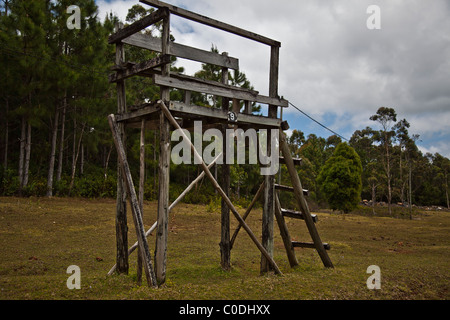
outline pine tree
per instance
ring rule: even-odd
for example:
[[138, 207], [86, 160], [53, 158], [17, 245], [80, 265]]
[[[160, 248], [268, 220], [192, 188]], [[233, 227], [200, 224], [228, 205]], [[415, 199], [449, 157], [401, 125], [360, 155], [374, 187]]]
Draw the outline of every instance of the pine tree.
[[327, 160], [318, 177], [317, 181], [332, 210], [340, 210], [346, 213], [350, 212], [356, 207], [360, 200], [361, 188], [361, 180], [362, 168], [360, 158], [353, 148], [346, 143], [340, 143], [337, 147], [331, 158]]

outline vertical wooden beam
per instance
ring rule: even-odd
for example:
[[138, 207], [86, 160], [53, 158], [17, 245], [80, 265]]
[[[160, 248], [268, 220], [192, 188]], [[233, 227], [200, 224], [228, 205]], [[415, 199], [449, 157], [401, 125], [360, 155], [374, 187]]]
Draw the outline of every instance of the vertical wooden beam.
[[[128, 274], [129, 267], [128, 256], [128, 241], [127, 212], [126, 199], [127, 195], [121, 168], [118, 164], [117, 169], [117, 188], [116, 211], [115, 225], [116, 227], [116, 262], [117, 266], [116, 270], [119, 274], [122, 273]], [[118, 114], [126, 113], [126, 103], [125, 84], [123, 80], [117, 82], [117, 103], [118, 107], [117, 110]], [[125, 60], [123, 44], [119, 41], [116, 45], [115, 61], [116, 65], [122, 64]], [[125, 132], [123, 123], [118, 124], [120, 134], [120, 138], [123, 144], [126, 145]], [[117, 30], [121, 27], [117, 24], [116, 28]], [[117, 162], [119, 165], [119, 160]]]
[[[145, 119], [141, 120], [140, 143], [140, 161], [139, 184], [139, 204], [142, 215], [143, 213], [144, 192], [145, 178]], [[140, 286], [142, 282], [142, 266], [143, 262], [142, 257], [142, 253], [138, 247], [137, 260], [137, 282]]]
[[275, 196], [275, 215], [280, 232], [287, 255], [290, 266], [294, 267], [298, 265], [298, 262], [296, 257], [295, 252], [289, 232], [284, 218], [281, 211], [281, 205], [277, 193]]
[[[231, 259], [230, 228], [230, 209], [227, 205], [226, 201], [222, 197], [221, 204], [221, 241], [219, 245], [220, 246], [221, 260], [221, 266], [223, 270], [229, 271], [231, 268]], [[226, 134], [227, 125], [222, 125], [223, 147], [223, 160], [221, 176], [221, 187], [226, 195], [229, 196], [230, 180], [230, 166], [226, 162], [227, 157], [226, 146], [226, 142], [228, 138]], [[222, 69], [222, 83], [228, 84], [228, 68], [224, 67]], [[229, 99], [222, 96], [222, 109], [228, 111], [229, 105]], [[228, 55], [225, 51], [222, 55], [226, 56]]]
[[130, 204], [132, 210], [132, 214], [137, 236], [139, 248], [142, 254], [144, 269], [146, 275], [148, 286], [157, 287], [156, 279], [151, 261], [151, 257], [146, 237], [145, 236], [145, 231], [142, 218], [142, 214], [140, 210], [139, 204], [127, 159], [126, 156], [123, 144], [120, 138], [120, 132], [114, 115], [112, 114], [108, 116], [109, 125], [111, 129], [119, 158], [119, 160], [128, 191]]
[[[157, 222], [157, 228], [155, 254], [155, 269], [157, 281], [159, 285], [165, 283], [166, 273], [167, 247], [168, 235], [169, 191], [170, 147], [170, 123], [161, 111], [160, 116], [160, 143], [159, 166], [159, 180], [158, 199]], [[162, 55], [168, 54], [169, 50], [170, 30], [170, 14], [163, 20], [162, 43]], [[170, 88], [166, 87], [161, 87], [161, 101], [170, 101]], [[170, 63], [162, 67], [162, 76], [170, 76]]]
[[[274, 175], [267, 175], [265, 178], [264, 200], [262, 222], [262, 244], [273, 258], [273, 245], [274, 213], [275, 209], [274, 200], [274, 186], [275, 182]], [[270, 64], [269, 87], [269, 97], [278, 97], [278, 79], [279, 57], [279, 46], [272, 46], [271, 49]], [[261, 256], [261, 273], [267, 272], [271, 270], [271, 267], [267, 260], [264, 256]], [[267, 139], [267, 155], [272, 158], [280, 155], [271, 155], [271, 132], [268, 130]], [[268, 117], [273, 118], [277, 118], [277, 112], [278, 106], [269, 105]]]

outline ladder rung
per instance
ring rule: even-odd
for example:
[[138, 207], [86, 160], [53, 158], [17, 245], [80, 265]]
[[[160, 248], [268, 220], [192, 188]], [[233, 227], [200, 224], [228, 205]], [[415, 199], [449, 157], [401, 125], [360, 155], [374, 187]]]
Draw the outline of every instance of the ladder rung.
[[[303, 219], [304, 221], [303, 213], [297, 211], [285, 209], [282, 208], [281, 211], [282, 215], [287, 217], [299, 219]], [[318, 220], [318, 219], [317, 215], [313, 214], [311, 214], [312, 219], [315, 224]]]
[[[292, 241], [293, 248], [294, 247], [311, 248], [313, 248], [314, 250], [315, 246], [314, 243], [308, 243], [304, 242]], [[325, 250], [330, 250], [330, 245], [327, 243], [323, 243], [323, 246]]]
[[[301, 165], [302, 159], [300, 158], [293, 158], [294, 165], [299, 165], [297, 166]], [[285, 164], [285, 158], [281, 156], [279, 157], [279, 161], [281, 164]]]
[[[283, 185], [277, 184], [275, 184], [275, 188], [278, 190], [286, 191], [290, 191], [293, 192], [294, 190], [294, 188], [290, 186]], [[303, 190], [303, 194], [306, 196], [308, 196], [309, 192], [308, 190], [304, 189]]]

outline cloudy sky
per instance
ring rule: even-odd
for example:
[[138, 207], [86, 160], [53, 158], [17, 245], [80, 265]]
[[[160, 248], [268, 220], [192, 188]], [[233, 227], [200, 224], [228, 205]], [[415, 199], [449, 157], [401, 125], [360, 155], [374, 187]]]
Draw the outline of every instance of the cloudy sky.
[[[169, 3], [254, 32], [281, 42], [280, 57], [279, 94], [312, 117], [349, 140], [354, 131], [369, 126], [378, 129], [378, 125], [368, 119], [382, 106], [395, 108], [399, 120], [405, 118], [411, 125], [410, 134], [420, 134], [419, 148], [424, 152], [440, 153], [450, 158], [450, 0], [331, 0], [327, 1], [305, 0], [167, 0]], [[213, 44], [221, 51], [226, 51], [231, 56], [239, 58], [241, 69], [260, 94], [268, 94], [268, 70], [270, 51], [268, 46], [195, 23], [172, 17], [171, 30], [177, 42], [209, 50]], [[301, 129], [306, 135], [313, 133], [324, 138], [333, 135], [290, 106], [284, 111], [283, 118], [289, 121], [291, 129]], [[111, 11], [124, 20], [128, 9], [139, 0], [96, 0], [101, 18]], [[373, 15], [366, 11], [371, 4], [380, 7], [380, 30], [367, 29], [367, 20]], [[181, 59], [179, 65], [185, 66], [187, 75], [199, 70], [200, 65]]]

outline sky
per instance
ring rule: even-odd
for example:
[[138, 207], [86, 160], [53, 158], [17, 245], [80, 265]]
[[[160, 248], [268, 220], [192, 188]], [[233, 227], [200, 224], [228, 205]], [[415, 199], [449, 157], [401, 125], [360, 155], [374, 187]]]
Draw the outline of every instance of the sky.
[[[307, 0], [166, 0], [166, 2], [239, 27], [281, 42], [279, 78], [279, 94], [310, 116], [348, 140], [356, 130], [369, 126], [375, 129], [381, 129], [377, 123], [369, 119], [381, 106], [393, 108], [397, 111], [397, 120], [406, 119], [410, 124], [409, 135], [420, 134], [420, 139], [417, 144], [422, 152], [440, 153], [450, 159], [450, 0], [331, 0], [327, 1]], [[231, 56], [239, 58], [240, 71], [244, 72], [256, 91], [268, 96], [270, 48], [266, 45], [176, 17], [171, 16], [171, 31], [177, 42], [207, 50], [213, 45], [221, 52], [226, 51]], [[306, 136], [312, 133], [325, 138], [333, 134], [309, 119], [292, 107], [283, 110], [283, 119], [288, 121], [290, 128], [303, 131]], [[111, 11], [124, 21], [127, 11], [139, 0], [96, 0], [101, 18]], [[180, 58], [177, 66], [184, 66], [188, 75], [200, 70], [200, 65]], [[378, 23], [378, 29], [368, 29], [368, 23]], [[379, 8], [379, 13], [367, 9], [374, 4]]]

